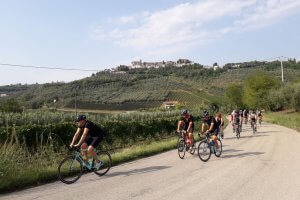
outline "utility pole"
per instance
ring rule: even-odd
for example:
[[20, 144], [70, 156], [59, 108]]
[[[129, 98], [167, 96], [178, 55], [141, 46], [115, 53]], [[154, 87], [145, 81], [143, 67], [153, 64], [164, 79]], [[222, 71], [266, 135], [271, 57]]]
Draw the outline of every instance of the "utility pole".
[[282, 81], [283, 82], [284, 82], [283, 71], [283, 65], [282, 58], [284, 57], [280, 56], [281, 67]]

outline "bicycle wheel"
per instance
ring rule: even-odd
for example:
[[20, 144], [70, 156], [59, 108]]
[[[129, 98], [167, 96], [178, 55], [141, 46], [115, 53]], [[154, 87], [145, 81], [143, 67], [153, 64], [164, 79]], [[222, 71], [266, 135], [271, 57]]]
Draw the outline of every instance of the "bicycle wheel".
[[200, 142], [198, 146], [198, 155], [201, 161], [202, 160], [203, 162], [207, 162], [210, 159], [211, 155], [211, 150], [209, 146], [209, 145], [206, 140], [204, 140]]
[[[98, 151], [100, 152], [96, 152], [98, 158], [102, 163], [101, 167], [99, 169], [95, 169], [94, 172], [96, 174], [100, 176], [102, 176], [106, 174], [109, 170], [111, 168], [112, 162], [111, 155], [106, 151]], [[94, 166], [95, 162], [95, 160], [92, 161], [92, 166]]]
[[58, 167], [58, 176], [60, 180], [64, 183], [69, 184], [76, 182], [81, 176], [83, 172], [83, 167], [82, 163], [79, 159], [74, 156], [69, 156], [64, 159], [61, 162]]
[[222, 143], [220, 139], [216, 139], [218, 140], [216, 141], [218, 145], [216, 146], [219, 146], [215, 148], [215, 152], [214, 153], [216, 157], [220, 157], [222, 153]]
[[182, 139], [181, 138], [178, 142], [177, 148], [178, 150], [178, 154], [181, 159], [183, 159], [185, 155], [186, 149], [186, 144], [184, 140]]
[[240, 137], [240, 130], [238, 126], [236, 129], [236, 136], [238, 140]]

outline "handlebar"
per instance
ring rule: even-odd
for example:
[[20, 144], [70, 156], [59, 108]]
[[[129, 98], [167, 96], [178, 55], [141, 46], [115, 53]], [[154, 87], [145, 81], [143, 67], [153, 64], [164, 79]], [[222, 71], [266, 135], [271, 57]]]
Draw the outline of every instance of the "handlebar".
[[67, 146], [68, 150], [72, 151], [76, 151], [80, 152], [80, 147], [76, 147], [72, 146], [74, 147]]

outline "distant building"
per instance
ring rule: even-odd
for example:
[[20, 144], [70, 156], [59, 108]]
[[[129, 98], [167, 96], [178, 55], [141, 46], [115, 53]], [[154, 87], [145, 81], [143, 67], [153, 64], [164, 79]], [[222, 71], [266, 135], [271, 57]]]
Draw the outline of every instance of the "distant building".
[[142, 68], [143, 66], [142, 60], [138, 60], [140, 61], [132, 61], [131, 64], [132, 64], [131, 68]]
[[7, 94], [3, 93], [4, 94], [0, 94], [0, 97], [4, 97], [9, 96]]
[[175, 108], [177, 103], [179, 102], [175, 101], [166, 101], [162, 103], [164, 104], [163, 105], [165, 109], [168, 109]]
[[175, 66], [176, 64], [176, 62], [172, 61], [167, 61], [166, 64], [168, 66]]

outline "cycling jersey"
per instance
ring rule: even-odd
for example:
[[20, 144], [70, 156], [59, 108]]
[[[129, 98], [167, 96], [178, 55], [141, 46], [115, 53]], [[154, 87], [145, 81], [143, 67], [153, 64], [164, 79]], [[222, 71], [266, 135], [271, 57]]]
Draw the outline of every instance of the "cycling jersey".
[[210, 129], [210, 127], [213, 122], [213, 127], [211, 131], [209, 132], [212, 133], [216, 133], [216, 135], [219, 128], [219, 124], [218, 123], [213, 116], [211, 116], [207, 119], [209, 120], [205, 120], [204, 118], [203, 123], [209, 124], [208, 125]]
[[190, 132], [193, 132], [194, 128], [194, 118], [191, 114], [190, 117], [187, 119], [183, 117], [181, 118], [181, 122], [182, 120], [184, 124], [183, 125], [183, 130], [187, 131], [188, 128], [190, 123], [192, 122], [192, 126], [191, 127]]
[[251, 113], [250, 115], [250, 119], [253, 120], [255, 120], [256, 116], [254, 113]]
[[87, 128], [89, 130], [88, 133], [88, 138], [89, 136], [92, 137], [103, 137], [105, 135], [104, 131], [92, 122], [87, 120], [85, 124], [86, 125], [82, 125], [84, 126], [79, 128]]
[[240, 118], [239, 114], [235, 114], [234, 117], [234, 122], [235, 124], [239, 124], [240, 122]]

